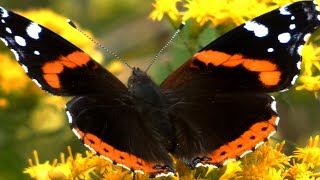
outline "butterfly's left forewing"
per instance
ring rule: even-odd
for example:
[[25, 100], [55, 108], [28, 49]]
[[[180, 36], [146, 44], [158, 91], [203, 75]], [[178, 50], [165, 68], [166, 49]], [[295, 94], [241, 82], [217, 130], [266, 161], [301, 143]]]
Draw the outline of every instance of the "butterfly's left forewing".
[[190, 166], [209, 165], [220, 166], [229, 160], [239, 158], [256, 148], [275, 133], [279, 119], [276, 109], [276, 103], [273, 98], [265, 93], [285, 90], [293, 85], [300, 71], [301, 57], [302, 48], [310, 34], [320, 25], [318, 7], [314, 1], [299, 1], [272, 11], [245, 23], [222, 36], [202, 49], [189, 60], [169, 76], [161, 85], [163, 91], [171, 101], [170, 112], [172, 120], [175, 124], [177, 135], [177, 147], [174, 155], [184, 160]]
[[87, 95], [99, 93], [104, 93], [105, 89], [109, 89], [110, 93], [122, 93], [126, 91], [126, 86], [108, 71], [77, 47], [53, 32], [44, 27], [21, 16], [3, 8], [0, 8], [0, 38], [11, 50], [29, 77], [40, 87], [51, 94], [68, 96], [83, 95]]

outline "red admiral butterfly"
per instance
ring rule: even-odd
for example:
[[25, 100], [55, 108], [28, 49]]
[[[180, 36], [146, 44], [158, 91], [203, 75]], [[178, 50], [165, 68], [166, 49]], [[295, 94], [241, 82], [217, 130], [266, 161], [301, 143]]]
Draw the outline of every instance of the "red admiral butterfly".
[[77, 47], [46, 28], [3, 8], [0, 9], [0, 38], [11, 50], [30, 78], [42, 89], [52, 94], [62, 96], [75, 96], [65, 107], [72, 131], [91, 150], [116, 164], [121, 165], [136, 172], [147, 172], [154, 176], [174, 174], [173, 162], [169, 152], [192, 168], [209, 165], [219, 167], [228, 161], [240, 158], [258, 147], [276, 132], [279, 119], [274, 98], [266, 93], [286, 90], [293, 85], [299, 74], [302, 48], [308, 36], [320, 25], [318, 8], [314, 1], [301, 1], [277, 9], [251, 20], [227, 33], [202, 49], [168, 77], [160, 86], [156, 85], [144, 71], [134, 68], [127, 87], [114, 76]]

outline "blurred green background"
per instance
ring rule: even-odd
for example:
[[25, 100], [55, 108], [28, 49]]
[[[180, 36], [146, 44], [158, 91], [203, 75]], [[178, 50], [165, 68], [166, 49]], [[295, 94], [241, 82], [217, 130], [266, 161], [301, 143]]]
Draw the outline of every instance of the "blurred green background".
[[[57, 0], [53, 1], [43, 0], [26, 0], [22, 1], [14, 0], [1, 1], [0, 5], [8, 9], [21, 11], [42, 8], [47, 8], [78, 23], [81, 27], [89, 30], [99, 42], [115, 52], [122, 57], [132, 66], [146, 67], [154, 56], [173, 33], [175, 29], [167, 21], [157, 22], [152, 21], [147, 17], [152, 10], [152, 0], [121, 0], [117, 1], [107, 0]], [[31, 92], [5, 92], [0, 88], [0, 98], [6, 99], [7, 103], [6, 107], [0, 109], [0, 179], [29, 179], [22, 172], [28, 165], [28, 158], [33, 157], [32, 152], [35, 148], [38, 152], [41, 162], [58, 158], [61, 152], [67, 152], [67, 145], [71, 146], [74, 152], [82, 152], [86, 150], [70, 130], [63, 108], [43, 101], [43, 97], [51, 96], [43, 93], [36, 96]], [[320, 104], [312, 92], [296, 91], [292, 88], [287, 92], [274, 94], [278, 101], [278, 107], [281, 118], [277, 139], [283, 139], [290, 143], [304, 145], [309, 135], [320, 134]], [[183, 32], [161, 57], [159, 61], [152, 67], [150, 74], [157, 82], [161, 82], [167, 74], [192, 55], [183, 44], [188, 40], [183, 38]], [[209, 28], [201, 37], [202, 44], [208, 43], [219, 34]], [[125, 82], [131, 72], [128, 68], [124, 68], [118, 75]], [[102, 64], [107, 65], [113, 58], [108, 54], [104, 54], [105, 59]], [[8, 49], [1, 43], [0, 53], [9, 53]]]

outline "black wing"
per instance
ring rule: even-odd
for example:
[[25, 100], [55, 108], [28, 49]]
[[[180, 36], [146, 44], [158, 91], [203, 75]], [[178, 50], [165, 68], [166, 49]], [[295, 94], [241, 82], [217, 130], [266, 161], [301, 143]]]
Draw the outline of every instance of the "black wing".
[[174, 154], [178, 157], [185, 160], [187, 164], [193, 167], [200, 165], [212, 165], [219, 166], [224, 164], [227, 160], [241, 157], [262, 143], [275, 132], [279, 118], [277, 117], [275, 101], [265, 92], [273, 92], [287, 89], [292, 85], [298, 76], [300, 70], [301, 56], [301, 50], [308, 36], [320, 25], [318, 8], [314, 1], [300, 1], [272, 11], [254, 19], [232, 30], [211, 43], [201, 50], [172, 74], [161, 84], [161, 88], [171, 102], [171, 109], [170, 113], [177, 130], [177, 148]]

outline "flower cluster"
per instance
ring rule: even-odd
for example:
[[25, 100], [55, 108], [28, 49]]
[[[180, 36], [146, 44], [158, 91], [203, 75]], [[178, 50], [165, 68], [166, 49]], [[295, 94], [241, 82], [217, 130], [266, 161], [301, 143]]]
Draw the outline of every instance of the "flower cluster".
[[[177, 176], [168, 178], [171, 179], [193, 179], [197, 178], [208, 179], [268, 179], [272, 180], [293, 179], [317, 179], [319, 173], [320, 163], [320, 157], [319, 136], [312, 138], [310, 138], [309, 143], [306, 147], [296, 149], [293, 154], [288, 156], [281, 152], [286, 142], [284, 142], [273, 145], [269, 142], [266, 143], [259, 148], [254, 152], [244, 157], [242, 161], [228, 162], [226, 166], [220, 169], [202, 168], [198, 168], [195, 170], [191, 170], [185, 167], [183, 163], [179, 161], [175, 161], [175, 165], [177, 170]], [[70, 147], [68, 147], [69, 156], [65, 159], [65, 155], [61, 152], [60, 163], [58, 160], [54, 160], [51, 164], [47, 161], [40, 163], [37, 152], [34, 152], [34, 163], [30, 158], [29, 163], [29, 167], [24, 170], [24, 173], [28, 174], [31, 178], [39, 180], [68, 179], [89, 179], [93, 178], [100, 179], [132, 179], [133, 173], [118, 166], [116, 166], [102, 158], [90, 152], [86, 152], [85, 156], [78, 153], [74, 157]], [[139, 179], [148, 179], [148, 175], [136, 174]]]

